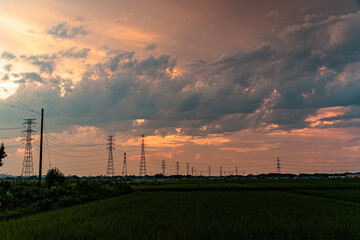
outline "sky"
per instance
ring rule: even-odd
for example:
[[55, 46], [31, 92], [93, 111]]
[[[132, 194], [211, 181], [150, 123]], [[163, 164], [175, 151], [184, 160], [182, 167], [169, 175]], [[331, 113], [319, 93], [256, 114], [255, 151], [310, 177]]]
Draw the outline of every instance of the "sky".
[[210, 167], [212, 175], [219, 175], [221, 165], [223, 175], [234, 174], [237, 167], [239, 174], [276, 173], [276, 158], [280, 157], [282, 173], [300, 173], [360, 171], [360, 18], [360, 1], [316, 0], [263, 0], [245, 1], [221, 0], [177, 1], [155, 0], [112, 1], [108, 0], [35, 0], [30, 2], [22, 0], [0, 0], [0, 135], [8, 156], [0, 170], [4, 174], [20, 175], [24, 158], [23, 119], [36, 118], [33, 152], [34, 173], [38, 173], [40, 115], [41, 107], [45, 110], [44, 172], [55, 166], [67, 175], [105, 175], [108, 158], [106, 144], [108, 136], [114, 136], [115, 142], [114, 158], [115, 174], [122, 175], [123, 153], [127, 153], [128, 175], [139, 175], [141, 149], [140, 135], [145, 135], [147, 174], [161, 173], [161, 161], [166, 160], [166, 174], [175, 174], [178, 161], [180, 174], [187, 174], [186, 163], [199, 175], [207, 175]]

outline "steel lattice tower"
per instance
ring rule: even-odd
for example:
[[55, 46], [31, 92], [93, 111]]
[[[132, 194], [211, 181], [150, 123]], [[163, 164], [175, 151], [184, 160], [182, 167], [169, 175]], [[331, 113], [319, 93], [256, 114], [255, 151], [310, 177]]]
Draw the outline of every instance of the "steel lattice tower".
[[142, 135], [142, 142], [141, 157], [140, 166], [139, 175], [141, 176], [145, 176], [146, 174], [146, 170], [145, 153], [145, 137], [146, 136]]
[[280, 160], [278, 156], [277, 158], [277, 175], [278, 179], [279, 179], [281, 175], [280, 164]]
[[122, 172], [122, 176], [127, 176], [127, 171], [126, 156], [126, 152], [124, 152], [123, 168]]
[[22, 171], [21, 175], [24, 176], [33, 176], [34, 174], [33, 166], [32, 151], [32, 143], [34, 139], [32, 135], [37, 132], [31, 128], [34, 127], [36, 123], [35, 120], [37, 119], [24, 119], [24, 122], [21, 124], [27, 129], [22, 131], [22, 132], [25, 137], [25, 139], [23, 139], [23, 141], [25, 145], [25, 150], [23, 162]]
[[179, 175], [179, 162], [176, 162], [176, 167], [177, 175]]
[[107, 148], [109, 151], [107, 166], [106, 175], [109, 176], [114, 176], [115, 174], [114, 167], [113, 156], [114, 142], [113, 136], [109, 136], [108, 139]]
[[187, 165], [187, 175], [189, 175], [189, 163], [185, 164]]
[[222, 166], [220, 166], [220, 178], [222, 175]]
[[162, 173], [164, 177], [165, 175], [166, 163], [164, 159], [162, 162]]
[[236, 165], [235, 172], [236, 177], [238, 174], [238, 167]]
[[193, 177], [194, 173], [194, 167], [192, 167], [191, 170], [191, 174]]
[[209, 178], [211, 175], [211, 166], [209, 166]]

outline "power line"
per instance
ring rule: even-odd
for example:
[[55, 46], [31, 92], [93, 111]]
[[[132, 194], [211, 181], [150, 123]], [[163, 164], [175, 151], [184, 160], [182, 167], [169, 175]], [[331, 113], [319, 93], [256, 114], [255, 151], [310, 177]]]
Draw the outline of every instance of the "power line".
[[37, 114], [42, 114], [32, 109], [18, 99], [13, 95], [12, 95], [3, 87], [1, 87], [9, 96], [13, 98], [19, 103], [26, 108], [32, 112], [36, 113]]
[[48, 140], [48, 136], [46, 128], [46, 123], [44, 118], [44, 127], [45, 133], [46, 147], [48, 155], [49, 169], [51, 169], [51, 162], [50, 153]]
[[14, 127], [12, 128], [0, 128], [0, 130], [17, 130], [22, 129], [24, 128], [18, 127]]

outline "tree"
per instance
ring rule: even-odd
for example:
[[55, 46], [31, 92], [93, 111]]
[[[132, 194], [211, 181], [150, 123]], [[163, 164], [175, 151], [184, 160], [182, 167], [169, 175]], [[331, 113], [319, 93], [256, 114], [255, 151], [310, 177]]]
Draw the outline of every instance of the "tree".
[[65, 180], [65, 176], [64, 175], [60, 170], [55, 167], [56, 168], [50, 169], [49, 169], [45, 178], [46, 185], [49, 187], [55, 186], [56, 185], [60, 185], [64, 184]]
[[5, 152], [5, 148], [3, 143], [2, 142], [0, 149], [0, 168], [3, 164], [2, 160], [6, 157], [7, 157], [7, 154]]

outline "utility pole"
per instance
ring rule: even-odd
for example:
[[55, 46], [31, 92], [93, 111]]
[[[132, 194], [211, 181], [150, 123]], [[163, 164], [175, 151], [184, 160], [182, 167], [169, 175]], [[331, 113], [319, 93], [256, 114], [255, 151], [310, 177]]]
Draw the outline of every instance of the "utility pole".
[[32, 138], [32, 135], [37, 132], [31, 128], [34, 127], [36, 123], [35, 120], [37, 119], [24, 119], [23, 126], [27, 129], [22, 131], [22, 132], [25, 137], [26, 138], [22, 140], [25, 144], [25, 151], [22, 169], [22, 173], [21, 176], [33, 176], [34, 174], [33, 166], [32, 149], [32, 140], [33, 142], [34, 138]]
[[280, 164], [280, 160], [278, 156], [277, 159], [277, 178], [280, 179], [281, 175]]
[[211, 166], [209, 166], [209, 178], [211, 175]]
[[176, 167], [177, 175], [179, 175], [179, 162], [176, 162]]
[[165, 160], [162, 160], [162, 175], [165, 176], [166, 163]]
[[143, 134], [142, 136], [141, 153], [140, 169], [139, 174], [141, 176], [145, 176], [146, 174], [146, 170], [145, 153], [145, 137]]
[[113, 176], [115, 175], [114, 168], [113, 156], [114, 142], [113, 136], [109, 136], [108, 138], [107, 149], [109, 150], [108, 159], [106, 174], [108, 176]]
[[185, 164], [187, 165], [187, 175], [189, 175], [189, 163]]
[[41, 126], [40, 141], [40, 145], [39, 162], [39, 185], [41, 184], [42, 174], [42, 161], [43, 145], [43, 130], [44, 114], [44, 110], [42, 107], [41, 112]]
[[222, 177], [222, 166], [220, 166], [220, 177]]
[[124, 152], [123, 168], [122, 172], [122, 176], [127, 176], [127, 169], [126, 156], [126, 152]]

